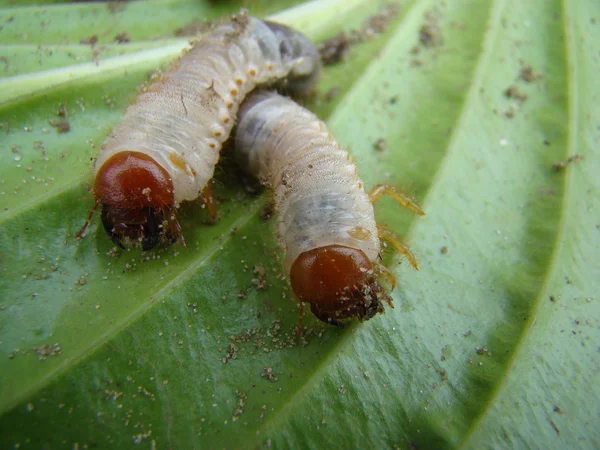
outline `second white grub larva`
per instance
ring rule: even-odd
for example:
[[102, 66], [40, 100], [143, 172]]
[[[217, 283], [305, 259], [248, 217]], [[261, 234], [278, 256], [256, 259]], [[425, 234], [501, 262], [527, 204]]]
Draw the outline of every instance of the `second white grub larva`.
[[382, 194], [387, 194], [419, 214], [424, 214], [414, 202], [389, 186], [379, 185], [367, 193], [348, 152], [335, 141], [324, 124], [315, 115], [291, 100], [272, 92], [254, 92], [241, 105], [235, 136], [236, 159], [241, 166], [273, 189], [275, 213], [280, 243], [286, 253], [284, 265], [290, 276], [292, 289], [301, 302], [309, 303], [312, 311], [320, 320], [337, 325], [342, 324], [338, 320], [356, 317], [362, 321], [384, 311], [383, 301], [393, 307], [391, 298], [378, 281], [379, 276], [384, 275], [393, 282], [393, 276], [378, 261], [381, 248], [380, 238], [388, 240], [417, 267], [415, 259], [407, 247], [386, 230], [377, 226], [374, 215], [373, 204]]
[[[304, 35], [286, 26], [256, 19], [242, 12], [227, 23], [218, 26], [202, 38], [156, 81], [144, 89], [125, 113], [122, 122], [115, 127], [104, 143], [95, 164], [96, 176], [94, 190], [96, 201], [95, 209], [102, 204], [102, 220], [105, 230], [116, 244], [140, 245], [146, 251], [161, 241], [173, 242], [182, 234], [174, 213], [180, 203], [202, 197], [214, 218], [216, 210], [208, 185], [214, 171], [222, 144], [229, 137], [240, 104], [248, 93], [259, 85], [287, 82], [284, 88], [301, 93], [311, 89], [319, 78], [320, 62], [318, 52]], [[83, 234], [85, 225], [77, 236]]]

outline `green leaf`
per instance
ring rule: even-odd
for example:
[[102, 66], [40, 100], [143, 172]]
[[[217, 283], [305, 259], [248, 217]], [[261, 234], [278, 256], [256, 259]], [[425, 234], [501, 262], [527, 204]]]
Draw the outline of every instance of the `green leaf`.
[[[600, 446], [600, 261], [597, 255], [600, 244], [600, 80], [600, 5], [597, 1], [519, 0], [405, 1], [385, 32], [350, 48], [348, 59], [325, 69], [317, 97], [306, 105], [326, 120], [338, 140], [349, 147], [366, 184], [389, 183], [415, 195], [428, 214], [419, 220], [386, 198], [375, 206], [378, 222], [403, 235], [420, 262], [418, 273], [391, 251], [383, 259], [399, 282], [392, 294], [396, 307], [369, 321], [335, 329], [307, 316], [305, 337], [296, 337], [297, 306], [282, 269], [273, 223], [259, 218], [270, 194], [248, 195], [225, 151], [215, 179], [221, 218], [212, 226], [198, 204], [183, 205], [180, 216], [188, 248], [175, 245], [150, 252], [114, 250], [95, 217], [86, 239], [74, 240], [94, 200], [85, 185], [93, 182], [92, 161], [101, 143], [152, 71], [171, 62], [188, 43], [173, 32], [195, 18], [213, 18], [239, 10], [240, 2], [158, 1], [117, 4], [88, 3], [14, 7], [7, 1], [0, 11], [0, 62], [6, 66], [0, 84], [0, 349], [0, 448], [126, 448], [138, 443], [153, 448], [275, 447], [280, 448], [596, 448]], [[259, 16], [278, 11], [277, 17], [307, 32], [316, 42], [357, 26], [385, 5], [367, 0], [309, 2], [286, 10], [294, 1], [252, 2], [252, 13]], [[66, 107], [71, 130], [59, 134], [51, 124]], [[130, 43], [111, 43], [118, 33], [128, 33]], [[96, 50], [79, 42], [97, 34]], [[552, 165], [573, 159], [559, 171]]]

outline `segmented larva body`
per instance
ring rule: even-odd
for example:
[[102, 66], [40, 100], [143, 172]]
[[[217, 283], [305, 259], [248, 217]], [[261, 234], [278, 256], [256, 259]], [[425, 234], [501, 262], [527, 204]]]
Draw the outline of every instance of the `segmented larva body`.
[[372, 205], [350, 156], [331, 135], [324, 124], [312, 113], [289, 99], [273, 93], [262, 93], [251, 96], [240, 112], [238, 129], [235, 136], [236, 160], [252, 174], [267, 183], [273, 189], [273, 199], [280, 242], [286, 252], [284, 267], [288, 271], [301, 253], [326, 245], [337, 244], [362, 250], [370, 260], [375, 260], [380, 251], [380, 243]]
[[103, 204], [102, 218], [106, 230], [116, 243], [122, 246], [122, 241], [141, 242], [143, 249], [151, 248], [161, 239], [173, 240], [181, 233], [173, 211], [182, 201], [198, 199], [212, 177], [223, 142], [228, 139], [240, 104], [248, 93], [259, 85], [272, 84], [283, 79], [288, 81], [287, 88], [293, 91], [301, 91], [313, 85], [319, 74], [320, 63], [317, 51], [306, 37], [289, 27], [259, 20], [242, 13], [229, 22], [218, 26], [198, 42], [167, 72], [145, 89], [125, 112], [123, 120], [106, 140], [95, 163], [96, 175], [95, 192], [98, 204]]
[[[381, 248], [379, 236], [381, 232], [375, 221], [372, 196], [366, 193], [350, 156], [330, 134], [325, 124], [312, 113], [291, 100], [271, 92], [258, 92], [250, 95], [241, 107], [235, 137], [236, 158], [240, 165], [273, 189], [275, 215], [280, 243], [286, 253], [284, 265], [290, 276], [292, 288], [301, 301], [310, 303], [312, 312], [323, 321], [339, 325], [338, 320], [357, 316], [360, 320], [366, 320], [383, 311], [382, 300], [392, 305], [391, 299], [377, 280], [378, 271], [384, 269], [377, 261]], [[381, 186], [374, 190], [375, 200], [383, 193], [398, 196], [392, 188]], [[422, 213], [411, 201], [400, 195], [402, 203]], [[414, 259], [406, 247], [400, 249], [414, 264]]]

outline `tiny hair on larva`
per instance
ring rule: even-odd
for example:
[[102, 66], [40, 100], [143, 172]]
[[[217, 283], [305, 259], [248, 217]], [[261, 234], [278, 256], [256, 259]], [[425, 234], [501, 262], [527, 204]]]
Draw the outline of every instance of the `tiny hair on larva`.
[[348, 153], [332, 136], [325, 124], [312, 113], [290, 99], [270, 91], [255, 91], [247, 97], [240, 109], [234, 137], [235, 158], [240, 166], [271, 188], [280, 246], [285, 251], [284, 268], [289, 275], [292, 289], [300, 301], [308, 303], [315, 316], [326, 323], [341, 325], [341, 320], [356, 317], [363, 322], [384, 311], [384, 302], [393, 307], [391, 297], [380, 282], [383, 276], [394, 286], [394, 277], [378, 260], [381, 250], [380, 238], [389, 241], [417, 268], [416, 260], [408, 248], [390, 232], [376, 224], [373, 203], [384, 193], [421, 215], [425, 214], [412, 200], [390, 186], [377, 185], [368, 194]]
[[95, 210], [100, 207], [102, 223], [108, 236], [119, 246], [141, 246], [143, 250], [149, 250], [159, 243], [172, 243], [179, 239], [185, 244], [180, 226], [176, 218], [176, 210], [182, 202], [200, 198], [206, 205], [212, 219], [216, 219], [216, 205], [209, 186], [223, 144], [228, 138], [235, 122], [239, 106], [248, 93], [258, 86], [271, 85], [297, 95], [308, 93], [318, 81], [321, 64], [317, 50], [303, 34], [287, 26], [254, 18], [243, 11], [200, 38], [171, 68], [148, 85], [125, 111], [122, 122], [115, 126], [103, 144], [95, 163], [94, 206], [77, 237], [83, 236]]

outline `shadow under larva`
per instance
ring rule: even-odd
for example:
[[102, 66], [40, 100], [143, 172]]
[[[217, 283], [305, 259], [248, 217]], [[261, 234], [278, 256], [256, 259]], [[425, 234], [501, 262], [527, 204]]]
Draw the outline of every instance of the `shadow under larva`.
[[303, 34], [287, 26], [254, 18], [242, 12], [203, 37], [159, 78], [150, 84], [124, 113], [123, 121], [115, 127], [105, 141], [95, 162], [94, 207], [78, 236], [82, 237], [95, 209], [101, 206], [101, 219], [107, 234], [119, 247], [141, 245], [143, 250], [149, 250], [160, 242], [171, 243], [179, 239], [185, 244], [181, 228], [175, 215], [181, 202], [202, 198], [214, 221], [217, 212], [209, 184], [223, 144], [229, 137], [241, 102], [255, 87], [266, 85], [282, 86], [291, 93], [302, 94], [312, 90], [319, 77], [321, 64], [317, 50]]
[[384, 311], [383, 301], [393, 308], [392, 300], [380, 282], [381, 277], [387, 278], [393, 289], [394, 277], [378, 260], [381, 249], [380, 238], [388, 241], [417, 268], [416, 260], [408, 248], [392, 233], [375, 222], [373, 204], [384, 194], [389, 195], [399, 203], [422, 215], [423, 211], [410, 199], [390, 186], [378, 185], [367, 193], [348, 152], [334, 139], [323, 122], [312, 113], [289, 99], [272, 92], [259, 91], [250, 94], [240, 108], [237, 127], [234, 135], [236, 159], [240, 166], [272, 188], [274, 208], [280, 244], [285, 252], [284, 267], [290, 278], [292, 289], [300, 301], [309, 303], [312, 311], [321, 321], [341, 326], [340, 320], [356, 317], [363, 322]]

